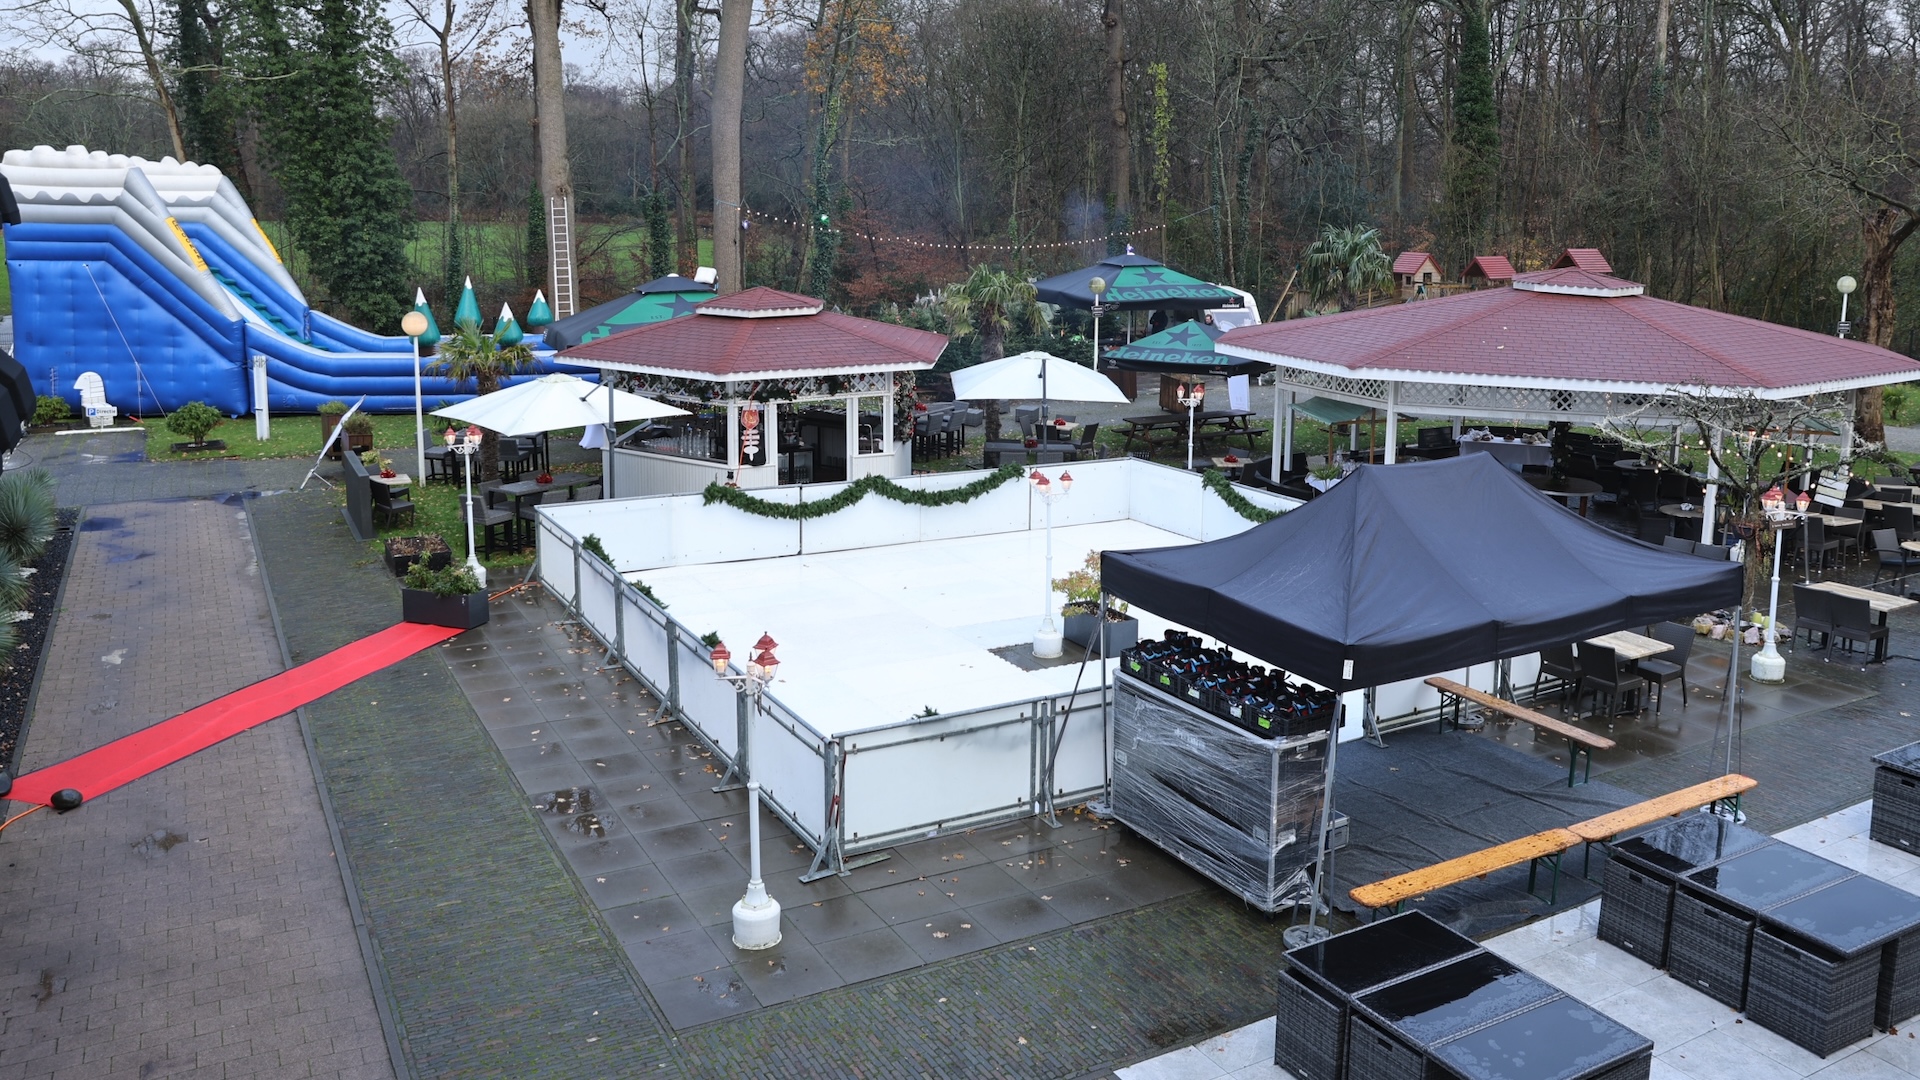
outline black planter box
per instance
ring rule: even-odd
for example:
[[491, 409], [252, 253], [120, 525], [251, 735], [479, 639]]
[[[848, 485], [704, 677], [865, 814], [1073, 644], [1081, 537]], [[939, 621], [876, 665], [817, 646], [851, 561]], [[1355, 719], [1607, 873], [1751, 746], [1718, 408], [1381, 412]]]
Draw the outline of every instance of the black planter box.
[[[404, 576], [414, 563], [419, 560], [419, 555], [410, 553], [396, 553], [393, 548], [393, 541], [389, 539], [386, 543], [384, 558], [389, 568], [396, 577]], [[440, 570], [450, 565], [453, 554], [450, 547], [442, 540], [443, 550], [426, 551], [427, 564], [430, 570]]]
[[487, 623], [489, 619], [488, 597], [484, 591], [449, 597], [438, 597], [429, 591], [409, 589], [402, 587], [403, 621], [463, 629], [470, 629]]

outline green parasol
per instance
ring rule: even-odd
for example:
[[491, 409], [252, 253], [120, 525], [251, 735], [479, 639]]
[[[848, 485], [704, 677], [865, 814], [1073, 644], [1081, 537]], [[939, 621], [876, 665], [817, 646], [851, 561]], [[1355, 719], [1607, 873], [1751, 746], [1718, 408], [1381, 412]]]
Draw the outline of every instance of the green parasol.
[[548, 347], [559, 350], [590, 342], [624, 330], [692, 313], [699, 304], [717, 295], [710, 285], [676, 275], [669, 275], [637, 287], [625, 295], [549, 324], [544, 331], [544, 339]]
[[1038, 301], [1078, 309], [1092, 309], [1095, 299], [1089, 284], [1096, 277], [1107, 283], [1100, 301], [1106, 310], [1203, 309], [1239, 307], [1244, 302], [1240, 294], [1176, 271], [1157, 261], [1133, 253], [1130, 245], [1127, 254], [1112, 256], [1098, 264], [1051, 277], [1035, 283]]
[[1174, 374], [1191, 372], [1227, 376], [1256, 374], [1267, 370], [1272, 366], [1266, 362], [1219, 354], [1214, 349], [1214, 343], [1224, 331], [1218, 327], [1195, 320], [1189, 320], [1159, 332], [1105, 351], [1102, 355], [1107, 367], [1120, 370]]

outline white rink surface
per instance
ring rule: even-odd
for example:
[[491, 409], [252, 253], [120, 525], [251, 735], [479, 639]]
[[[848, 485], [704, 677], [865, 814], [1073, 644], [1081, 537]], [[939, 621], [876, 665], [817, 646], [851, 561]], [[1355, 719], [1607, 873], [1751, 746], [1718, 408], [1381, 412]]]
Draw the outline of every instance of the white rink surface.
[[[1600, 900], [1488, 939], [1485, 947], [1655, 1041], [1652, 1080], [1870, 1080], [1912, 1080], [1920, 1076], [1920, 1021], [1894, 1035], [1878, 1032], [1823, 1059], [1748, 1021], [1738, 1013], [1595, 937]], [[1292, 1074], [1272, 1063], [1274, 1022], [1271, 1017], [1220, 1037], [1118, 1070], [1120, 1080], [1293, 1080]], [[1920, 857], [1869, 840], [1870, 801], [1778, 834], [1780, 839], [1907, 890], [1920, 892]]]
[[[1072, 692], [1082, 665], [1067, 664], [1028, 673], [988, 650], [1031, 641], [1043, 613], [1046, 532], [1037, 530], [842, 551], [703, 565], [658, 568], [626, 576], [643, 582], [667, 603], [670, 614], [695, 633], [718, 632], [742, 670], [763, 630], [778, 642], [779, 676], [769, 693], [827, 736], [903, 721], [929, 707], [946, 714]], [[1195, 540], [1128, 519], [1053, 529], [1053, 578], [1060, 578], [1081, 565], [1089, 551], [1184, 546]], [[1143, 638], [1159, 636], [1170, 624], [1135, 608]], [[1086, 666], [1081, 691], [1098, 690], [1099, 664]], [[1052, 595], [1056, 628], [1062, 595]]]

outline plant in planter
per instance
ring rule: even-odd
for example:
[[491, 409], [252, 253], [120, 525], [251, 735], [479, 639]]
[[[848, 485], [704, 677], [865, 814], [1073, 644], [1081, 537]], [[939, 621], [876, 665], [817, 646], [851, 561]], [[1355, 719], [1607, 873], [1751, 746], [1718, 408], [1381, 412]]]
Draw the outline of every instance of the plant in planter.
[[355, 452], [364, 452], [373, 450], [373, 439], [374, 427], [372, 417], [366, 413], [357, 411], [344, 421], [346, 446], [349, 450]]
[[37, 395], [32, 423], [36, 426], [55, 426], [68, 421], [72, 416], [71, 407], [63, 398], [51, 395]]
[[488, 600], [472, 571], [465, 565], [450, 565], [434, 570], [427, 561], [417, 561], [407, 570], [402, 589], [403, 617], [404, 621], [465, 629], [470, 629], [488, 622]]
[[447, 542], [441, 535], [423, 535], [395, 537], [384, 540], [386, 563], [396, 576], [404, 576], [415, 563], [424, 561], [430, 570], [439, 570], [448, 567], [452, 560], [452, 552]]
[[[1063, 617], [1063, 637], [1090, 649], [1098, 638], [1102, 589], [1100, 571], [1100, 551], [1090, 551], [1080, 568], [1052, 582], [1053, 588], [1069, 598], [1060, 611]], [[1108, 605], [1105, 611], [1106, 631], [1106, 648], [1111, 656], [1133, 646], [1138, 641], [1138, 620], [1128, 615], [1128, 606], [1124, 601]]]
[[200, 401], [190, 401], [177, 409], [167, 418], [166, 426], [169, 431], [187, 438], [187, 442], [173, 445], [175, 450], [225, 449], [224, 442], [209, 442], [206, 436], [225, 419], [210, 405]]

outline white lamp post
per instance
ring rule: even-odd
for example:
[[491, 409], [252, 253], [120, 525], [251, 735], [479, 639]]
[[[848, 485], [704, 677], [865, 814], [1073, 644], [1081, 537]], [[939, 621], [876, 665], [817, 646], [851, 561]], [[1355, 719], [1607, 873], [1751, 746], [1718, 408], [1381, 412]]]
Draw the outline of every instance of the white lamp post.
[[1203, 404], [1206, 384], [1197, 382], [1191, 385], [1182, 384], [1178, 387], [1177, 396], [1179, 404], [1188, 410], [1187, 438], [1187, 455], [1186, 468], [1190, 471], [1193, 466], [1193, 454], [1195, 435], [1195, 412]]
[[750, 714], [738, 752], [742, 769], [747, 775], [750, 863], [750, 878], [745, 894], [732, 908], [733, 944], [744, 950], [766, 949], [778, 944], [782, 938], [780, 904], [768, 894], [761, 877], [759, 816], [760, 812], [760, 786], [753, 776], [748, 745], [753, 717], [759, 713], [761, 695], [774, 678], [779, 662], [773, 651], [778, 644], [765, 632], [756, 644], [757, 654], [750, 660], [746, 674], [730, 674], [727, 669], [731, 655], [723, 643], [717, 644], [709, 654], [716, 674], [746, 696]]
[[1857, 280], [1850, 275], [1844, 275], [1836, 281], [1836, 288], [1842, 296], [1842, 307], [1837, 332], [1837, 336], [1844, 338], [1848, 337], [1851, 328], [1847, 316], [1847, 304], [1849, 296], [1857, 287]]
[[480, 449], [482, 434], [477, 426], [470, 426], [461, 432], [450, 426], [445, 433], [445, 440], [450, 449], [459, 455], [463, 463], [466, 495], [464, 502], [467, 533], [467, 565], [480, 585], [484, 588], [487, 580], [486, 570], [478, 561], [475, 550], [471, 473], [472, 456]]
[[1051, 533], [1053, 500], [1068, 494], [1073, 483], [1070, 472], [1062, 472], [1056, 483], [1037, 469], [1029, 477], [1033, 491], [1045, 505], [1045, 576], [1043, 580], [1043, 620], [1033, 639], [1033, 656], [1041, 660], [1061, 657], [1063, 650], [1063, 635], [1055, 624], [1052, 583], [1052, 550]]
[[1780, 577], [1779, 565], [1782, 552], [1783, 526], [1797, 516], [1804, 518], [1804, 509], [1798, 512], [1786, 509], [1784, 494], [1776, 485], [1761, 495], [1760, 502], [1767, 519], [1774, 528], [1775, 542], [1771, 575], [1769, 608], [1763, 648], [1751, 659], [1750, 674], [1755, 681], [1775, 683], [1784, 681], [1785, 660], [1777, 651], [1777, 614]]
[[1088, 287], [1093, 297], [1091, 312], [1093, 320], [1093, 366], [1097, 371], [1100, 352], [1099, 322], [1106, 309], [1102, 301], [1109, 284], [1103, 277], [1095, 276], [1089, 280]]
[[407, 311], [400, 322], [403, 333], [411, 339], [413, 362], [413, 373], [416, 404], [416, 442], [417, 456], [415, 480], [423, 485], [426, 481], [424, 421], [420, 348], [420, 337], [428, 329], [428, 319], [419, 310]]

